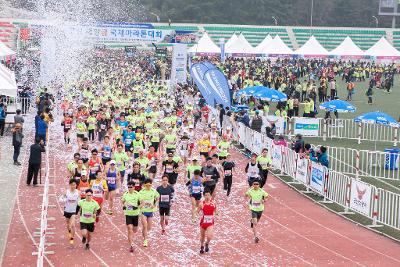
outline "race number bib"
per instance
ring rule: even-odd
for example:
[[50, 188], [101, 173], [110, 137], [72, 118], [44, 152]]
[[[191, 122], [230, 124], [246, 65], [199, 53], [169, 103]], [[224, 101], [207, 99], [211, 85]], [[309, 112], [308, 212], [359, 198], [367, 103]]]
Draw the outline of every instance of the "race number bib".
[[204, 217], [203, 222], [206, 223], [213, 223], [213, 215], [204, 215]]
[[91, 218], [92, 218], [93, 214], [91, 213], [83, 213], [83, 217], [88, 219]]
[[197, 194], [201, 192], [201, 187], [199, 186], [193, 186], [192, 189], [193, 193], [196, 194]]
[[252, 206], [256, 208], [261, 207], [261, 201], [252, 201]]
[[161, 195], [160, 197], [160, 201], [163, 202], [169, 202], [170, 198], [170, 196], [168, 195]]
[[144, 203], [144, 208], [146, 208], [147, 209], [152, 207], [153, 202], [148, 200], [145, 200]]
[[224, 172], [225, 176], [231, 176], [232, 174], [232, 170], [225, 170]]

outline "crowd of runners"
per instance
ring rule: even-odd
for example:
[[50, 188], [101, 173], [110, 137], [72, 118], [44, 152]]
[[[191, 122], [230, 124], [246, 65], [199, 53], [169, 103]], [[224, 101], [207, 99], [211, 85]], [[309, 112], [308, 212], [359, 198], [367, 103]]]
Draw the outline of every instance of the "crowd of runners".
[[[265, 184], [271, 164], [271, 160], [266, 150], [259, 156], [254, 155], [247, 165], [245, 170], [247, 177], [233, 177], [235, 162], [230, 158], [232, 135], [232, 130], [228, 127], [224, 129], [219, 121], [215, 120], [210, 109], [205, 106], [198, 93], [188, 86], [174, 88], [155, 80], [155, 65], [146, 57], [139, 55], [128, 59], [122, 51], [109, 51], [102, 57], [94, 57], [77, 80], [65, 85], [57, 108], [62, 116], [61, 123], [54, 126], [63, 128], [65, 147], [71, 149], [71, 161], [66, 167], [65, 173], [66, 189], [62, 191], [59, 200], [65, 206], [64, 211], [69, 244], [74, 245], [78, 220], [82, 236], [82, 242], [85, 249], [89, 249], [91, 242], [96, 242], [95, 228], [102, 220], [103, 212], [109, 216], [121, 216], [116, 210], [122, 205], [126, 223], [129, 250], [134, 253], [135, 241], [139, 240], [145, 248], [149, 245], [149, 231], [160, 231], [161, 236], [168, 232], [169, 216], [174, 216], [171, 207], [175, 201], [184, 196], [176, 194], [178, 184], [186, 186], [184, 200], [191, 203], [191, 210], [186, 211], [192, 223], [200, 225], [200, 254], [207, 253], [214, 235], [214, 223], [218, 223], [216, 216], [224, 207], [219, 205], [217, 210], [218, 196], [225, 194], [228, 198], [232, 190], [233, 178], [248, 181], [249, 188], [243, 197], [243, 203], [249, 211], [250, 225], [253, 230], [255, 243], [259, 242], [257, 224], [261, 218], [268, 195], [262, 188]], [[140, 225], [141, 239], [138, 233]]]

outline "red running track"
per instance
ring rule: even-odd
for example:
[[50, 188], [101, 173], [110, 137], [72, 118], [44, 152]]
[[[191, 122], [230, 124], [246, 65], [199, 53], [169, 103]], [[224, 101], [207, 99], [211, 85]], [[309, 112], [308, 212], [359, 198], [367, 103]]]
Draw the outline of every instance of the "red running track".
[[[219, 213], [216, 219], [215, 238], [211, 243], [210, 254], [199, 255], [199, 226], [191, 224], [189, 199], [182, 181], [176, 186], [177, 192], [166, 236], [161, 235], [157, 216], [155, 220], [155, 226], [150, 234], [149, 247], [144, 249], [141, 245], [142, 239], [139, 231], [136, 236], [135, 253], [129, 253], [124, 218], [119, 201], [117, 199], [117, 211], [111, 216], [103, 214], [96, 228], [90, 251], [85, 251], [77, 236], [74, 248], [69, 246], [61, 207], [57, 203], [56, 196], [50, 196], [50, 204], [56, 204], [56, 208], [49, 209], [49, 217], [55, 217], [55, 221], [49, 221], [49, 227], [54, 227], [54, 234], [47, 239], [47, 243], [54, 243], [46, 249], [56, 253], [46, 257], [44, 266], [137, 266], [141, 265], [162, 266], [283, 266], [400, 266], [400, 244], [356, 225], [330, 212], [297, 193], [271, 175], [265, 189], [270, 195], [259, 228], [261, 240], [259, 244], [254, 244], [249, 223], [249, 214], [245, 208], [243, 194], [247, 188], [243, 169], [248, 159], [232, 149], [232, 157], [238, 166], [234, 174], [233, 194], [228, 198], [221, 192], [217, 201]], [[34, 188], [25, 186], [26, 168], [21, 176], [2, 266], [36, 266], [36, 256], [32, 256], [39, 238], [32, 235], [39, 226], [40, 208], [42, 187]], [[53, 137], [50, 153], [50, 182], [52, 186], [49, 192], [58, 195], [66, 189], [66, 165], [73, 150], [55, 142], [57, 138]]]

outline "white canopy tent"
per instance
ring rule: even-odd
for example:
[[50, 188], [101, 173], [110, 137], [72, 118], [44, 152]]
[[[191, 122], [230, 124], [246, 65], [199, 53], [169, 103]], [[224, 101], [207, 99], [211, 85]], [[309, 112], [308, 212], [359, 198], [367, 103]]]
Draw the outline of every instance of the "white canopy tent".
[[379, 40], [379, 41], [366, 51], [366, 55], [377, 57], [385, 57], [387, 58], [400, 57], [400, 52], [395, 48], [383, 37]]
[[275, 55], [288, 55], [293, 54], [293, 52], [283, 41], [279, 36], [280, 35], [276, 35], [267, 46], [262, 49], [261, 52], [262, 54]]
[[0, 64], [0, 95], [4, 95], [12, 97], [16, 97], [17, 95], [17, 86], [14, 73], [8, 69], [4, 66]]
[[326, 56], [328, 55], [328, 51], [322, 46], [314, 36], [311, 36], [307, 42], [304, 45], [294, 52], [294, 54], [302, 55], [305, 56]]
[[213, 54], [220, 53], [220, 49], [212, 40], [206, 32], [205, 32], [201, 38], [199, 40], [197, 44], [190, 48], [188, 52], [191, 53], [202, 53]]
[[238, 38], [238, 36], [234, 33], [225, 44], [225, 50], [233, 44]]
[[253, 54], [255, 53], [255, 49], [251, 45], [246, 39], [243, 34], [240, 34], [237, 39], [236, 41], [235, 41], [230, 45], [226, 48], [226, 53], [231, 54]]
[[336, 47], [336, 48], [329, 52], [330, 55], [343, 56], [365, 56], [365, 52], [358, 47], [352, 40], [349, 36], [347, 36], [340, 45]]
[[267, 47], [269, 44], [273, 39], [270, 35], [269, 33], [260, 44], [259, 43], [255, 49], [256, 52], [258, 53], [262, 53], [263, 48]]
[[16, 54], [13, 50], [8, 47], [1, 41], [0, 42], [0, 57], [2, 57], [14, 55]]

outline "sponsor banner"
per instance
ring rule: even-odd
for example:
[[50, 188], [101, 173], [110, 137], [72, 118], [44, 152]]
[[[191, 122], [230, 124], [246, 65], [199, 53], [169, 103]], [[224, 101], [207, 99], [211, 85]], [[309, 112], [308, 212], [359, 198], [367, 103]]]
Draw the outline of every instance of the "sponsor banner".
[[195, 63], [197, 64], [193, 64], [190, 70], [191, 77], [195, 83], [199, 90], [202, 95], [206, 101], [208, 105], [213, 106], [214, 106], [214, 99], [211, 93], [211, 90], [208, 88], [203, 79], [205, 72], [209, 70], [208, 69], [207, 66], [201, 63]]
[[220, 59], [223, 64], [225, 61], [226, 54], [225, 53], [225, 40], [224, 38], [220, 38], [219, 42], [220, 46]]
[[256, 131], [253, 131], [252, 148], [252, 152], [258, 154], [256, 155], [260, 155], [263, 147], [262, 146], [262, 134]]
[[285, 118], [272, 115], [267, 115], [269, 116], [263, 116], [263, 122], [265, 126], [271, 126], [271, 122], [275, 123], [276, 129], [276, 134], [285, 134], [286, 124]]
[[319, 128], [319, 120], [314, 118], [295, 118], [294, 127], [294, 134], [301, 134], [307, 136], [318, 136]]
[[365, 183], [357, 180], [356, 179], [352, 179], [351, 185], [350, 204], [350, 208], [355, 211], [365, 215], [368, 216], [370, 215], [371, 200], [371, 196], [372, 190], [371, 185]]
[[308, 159], [304, 158], [300, 158], [298, 154], [297, 157], [297, 162], [296, 166], [295, 179], [303, 183], [303, 184], [307, 184], [308, 165], [309, 163]]
[[[215, 65], [214, 65], [211, 63], [207, 61], [205, 61], [201, 63], [203, 64], [209, 69], [207, 70], [216, 69]], [[203, 77], [204, 79], [204, 76]]]
[[311, 168], [310, 187], [322, 195], [324, 194], [324, 185], [325, 179], [326, 167], [323, 166], [315, 162], [311, 162]]
[[231, 105], [229, 86], [227, 80], [225, 76], [220, 70], [216, 69], [211, 69], [206, 72], [204, 76], [204, 81], [205, 83], [211, 91], [213, 96], [216, 101], [216, 103], [221, 104], [225, 107], [230, 107]]
[[280, 170], [282, 167], [282, 155], [281, 146], [277, 145], [273, 145], [272, 148], [272, 163], [273, 167]]
[[172, 43], [182, 43], [189, 44], [196, 43], [197, 39], [198, 39], [196, 31], [191, 31], [175, 30], [175, 34], [172, 40]]
[[187, 45], [185, 44], [174, 44], [173, 49], [172, 57], [172, 61], [171, 80], [175, 83], [186, 84], [187, 78]]
[[246, 128], [244, 124], [240, 123], [238, 125], [238, 135], [239, 139], [238, 137], [240, 143], [244, 145], [246, 140], [246, 131], [245, 133]]

